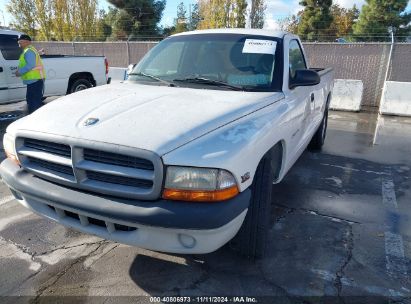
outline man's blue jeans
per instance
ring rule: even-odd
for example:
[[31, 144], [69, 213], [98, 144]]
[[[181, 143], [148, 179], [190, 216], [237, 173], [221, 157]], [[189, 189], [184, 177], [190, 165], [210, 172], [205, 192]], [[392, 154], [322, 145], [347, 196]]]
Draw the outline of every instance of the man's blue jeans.
[[30, 114], [32, 113], [43, 105], [42, 99], [44, 91], [44, 80], [41, 79], [31, 84], [27, 85], [26, 100], [27, 102], [29, 115]]

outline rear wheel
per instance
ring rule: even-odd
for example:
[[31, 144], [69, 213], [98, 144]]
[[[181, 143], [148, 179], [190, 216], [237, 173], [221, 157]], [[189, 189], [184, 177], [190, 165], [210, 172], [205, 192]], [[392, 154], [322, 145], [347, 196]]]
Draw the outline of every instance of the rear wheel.
[[73, 81], [70, 87], [69, 92], [72, 93], [84, 90], [92, 87], [93, 86], [91, 82], [87, 79], [77, 79]]
[[251, 199], [247, 214], [243, 224], [235, 238], [231, 242], [232, 249], [239, 251], [242, 255], [251, 259], [262, 258], [264, 254], [267, 242], [267, 237], [270, 226], [271, 203], [273, 182], [276, 173], [280, 165], [281, 153], [281, 148], [277, 145], [266, 154], [260, 162], [257, 169], [251, 189]]

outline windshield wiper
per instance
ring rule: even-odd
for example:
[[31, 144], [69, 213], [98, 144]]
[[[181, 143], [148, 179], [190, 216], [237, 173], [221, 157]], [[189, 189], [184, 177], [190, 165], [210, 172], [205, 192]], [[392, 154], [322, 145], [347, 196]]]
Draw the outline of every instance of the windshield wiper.
[[143, 76], [157, 81], [165, 84], [169, 86], [173, 86], [175, 85], [171, 82], [169, 82], [153, 75], [147, 74], [143, 72], [138, 72], [140, 73], [131, 73], [127, 75], [132, 76]]
[[246, 88], [241, 86], [230, 85], [230, 84], [220, 81], [210, 79], [201, 77], [193, 77], [191, 78], [175, 79], [172, 81], [177, 82], [181, 82], [194, 83], [211, 85], [216, 86], [229, 88], [232, 90], [241, 91], [246, 90]]

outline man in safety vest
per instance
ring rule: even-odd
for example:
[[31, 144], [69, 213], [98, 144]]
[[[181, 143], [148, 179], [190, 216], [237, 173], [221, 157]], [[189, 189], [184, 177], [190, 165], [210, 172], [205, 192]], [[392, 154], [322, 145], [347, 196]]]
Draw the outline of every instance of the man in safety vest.
[[23, 83], [27, 85], [26, 99], [28, 107], [29, 114], [32, 113], [43, 105], [42, 100], [44, 91], [45, 71], [42, 61], [38, 52], [31, 44], [31, 38], [27, 35], [21, 34], [18, 39], [18, 44], [23, 50], [22, 54], [20, 55], [18, 69], [15, 74], [17, 77], [21, 77]]

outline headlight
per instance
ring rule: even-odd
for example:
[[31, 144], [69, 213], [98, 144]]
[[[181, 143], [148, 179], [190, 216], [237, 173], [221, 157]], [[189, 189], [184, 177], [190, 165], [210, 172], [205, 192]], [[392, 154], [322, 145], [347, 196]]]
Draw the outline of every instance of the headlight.
[[13, 161], [17, 164], [20, 165], [19, 160], [18, 162], [17, 155], [15, 149], [15, 138], [9, 134], [6, 133], [3, 138], [3, 146], [7, 157]]
[[190, 201], [221, 201], [229, 199], [238, 194], [238, 188], [235, 179], [232, 174], [227, 171], [219, 169], [204, 168], [184, 167], [171, 166], [167, 168], [165, 187], [163, 194], [163, 199]]

